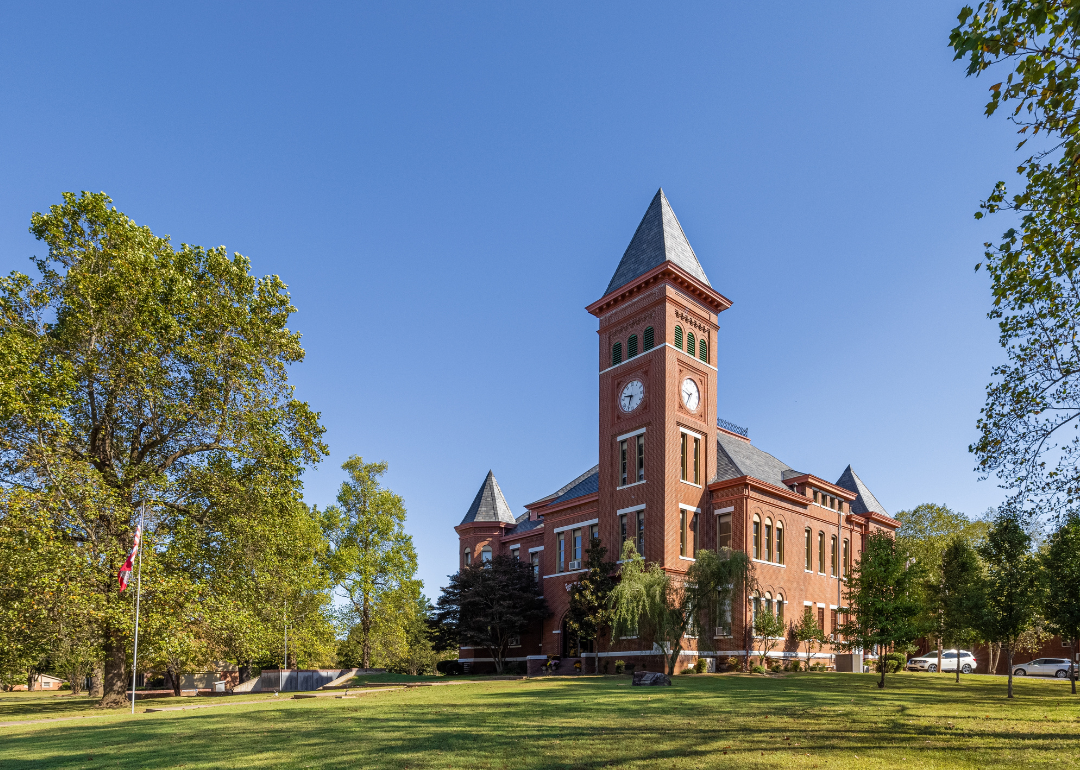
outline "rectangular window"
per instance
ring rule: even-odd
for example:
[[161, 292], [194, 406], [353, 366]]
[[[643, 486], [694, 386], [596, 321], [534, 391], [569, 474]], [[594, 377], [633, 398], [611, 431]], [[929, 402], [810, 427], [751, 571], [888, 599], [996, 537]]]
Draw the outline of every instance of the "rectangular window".
[[812, 532], [808, 527], [805, 531], [805, 565], [804, 569], [808, 571], [812, 571]]
[[835, 608], [830, 611], [830, 619], [831, 627], [830, 636], [836, 639], [838, 632], [838, 612]]
[[643, 558], [645, 557], [644, 549], [645, 535], [645, 512], [640, 510], [637, 514], [637, 540], [636, 547], [639, 555]]
[[620, 470], [619, 485], [624, 487], [627, 483], [627, 440], [623, 440], [619, 442]]
[[818, 571], [821, 575], [825, 573], [825, 536], [824, 532], [818, 532]]
[[680, 433], [680, 447], [681, 451], [680, 470], [680, 477], [682, 481], [686, 481], [688, 477], [687, 474], [687, 434], [683, 433]]
[[693, 483], [698, 484], [700, 483], [699, 467], [700, 467], [700, 439], [695, 437], [693, 440]]
[[535, 580], [539, 583], [540, 579], [540, 552], [538, 551], [531, 554], [531, 560], [533, 576]]
[[687, 542], [687, 510], [680, 510], [680, 556], [686, 556]]
[[818, 614], [817, 622], [820, 629], [824, 632], [825, 630], [825, 608], [820, 606], [817, 609], [817, 616]]
[[846, 577], [850, 572], [850, 555], [849, 540], [845, 538], [842, 545], [843, 550], [842, 555], [843, 575]]
[[722, 548], [731, 548], [732, 535], [731, 526], [731, 515], [722, 515], [718, 517], [717, 528], [717, 546], [718, 550]]
[[510, 552], [515, 561], [520, 561], [520, 548], [511, 548]]
[[464, 566], [471, 566], [471, 550], [464, 550]]
[[759, 521], [755, 520], [753, 523], [753, 558], [760, 560], [761, 556], [760, 533], [760, 529], [761, 525]]
[[619, 521], [620, 535], [620, 554], [621, 552], [622, 543], [628, 539], [626, 514], [620, 514], [618, 517]]
[[572, 560], [580, 562], [582, 551], [582, 529], [578, 528], [572, 530]]
[[557, 572], [561, 572], [565, 571], [566, 553], [565, 532], [561, 532], [557, 534]]
[[698, 525], [699, 516], [695, 513], [692, 518], [690, 524], [692, 535], [692, 545], [691, 556], [696, 557], [697, 551], [699, 550]]
[[639, 434], [637, 438], [637, 449], [636, 453], [637, 471], [637, 481], [639, 482], [644, 481], [644, 450], [645, 434]]
[[773, 528], [771, 524], [767, 523], [764, 525], [765, 539], [765, 561], [772, 561], [772, 534]]
[[599, 539], [599, 526], [595, 524], [590, 527], [590, 548], [591, 546], [591, 541], [594, 539]]
[[813, 499], [815, 503], [819, 503], [819, 494], [818, 490], [814, 489], [813, 492]]
[[718, 610], [718, 625], [715, 630], [715, 635], [719, 637], [731, 636], [731, 597], [730, 586], [726, 592], [727, 598], [719, 603]]
[[830, 574], [835, 577], [838, 572], [838, 564], [837, 541], [836, 535], [831, 537], [830, 562]]
[[776, 536], [776, 544], [777, 562], [781, 564], [786, 564], [784, 550], [784, 528], [777, 522], [775, 534]]

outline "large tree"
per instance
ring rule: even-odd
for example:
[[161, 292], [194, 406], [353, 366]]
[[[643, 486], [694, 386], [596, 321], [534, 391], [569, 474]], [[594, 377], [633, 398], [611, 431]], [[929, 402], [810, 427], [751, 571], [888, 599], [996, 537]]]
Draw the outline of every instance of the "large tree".
[[595, 645], [594, 672], [599, 673], [599, 646], [602, 636], [610, 631], [613, 618], [611, 603], [611, 594], [618, 582], [617, 571], [619, 564], [605, 560], [607, 551], [599, 538], [593, 537], [586, 552], [586, 571], [570, 588], [569, 606], [565, 617], [567, 633], [577, 635], [579, 650], [581, 638], [593, 640]]
[[279, 277], [254, 278], [247, 258], [224, 250], [173, 244], [115, 210], [106, 194], [80, 194], [64, 193], [63, 203], [32, 217], [31, 232], [49, 248], [46, 256], [34, 259], [40, 279], [16, 273], [0, 280], [0, 361], [6, 373], [0, 386], [0, 481], [7, 494], [23, 494], [49, 536], [61, 541], [86, 572], [79, 599], [98, 626], [104, 660], [104, 706], [125, 704], [125, 665], [133, 624], [130, 593], [119, 593], [115, 575], [130, 546], [139, 508], [148, 505], [148, 528], [164, 544], [178, 522], [202, 524], [216, 513], [224, 499], [214, 491], [215, 468], [226, 468], [242, 479], [266, 468], [288, 468], [290, 483], [301, 467], [325, 455], [317, 415], [293, 396], [286, 369], [304, 357], [298, 334], [286, 327], [294, 308]]
[[1074, 662], [1071, 680], [1072, 694], [1076, 694], [1076, 663], [1077, 643], [1080, 636], [1080, 516], [1073, 514], [1067, 518], [1051, 536], [1041, 556], [1045, 586], [1043, 613], [1049, 627], [1069, 645], [1070, 657]]
[[443, 630], [444, 638], [459, 647], [466, 646], [480, 647], [488, 651], [498, 673], [502, 673], [510, 644], [535, 624], [549, 616], [550, 612], [533, 575], [531, 566], [509, 556], [499, 555], [488, 561], [475, 562], [451, 576], [436, 604], [436, 620]]
[[969, 77], [1006, 69], [994, 77], [985, 114], [994, 115], [1001, 107], [1012, 107], [1008, 116], [1024, 136], [1017, 149], [1030, 141], [1035, 150], [1021, 160], [1017, 171], [1023, 178], [1023, 190], [1010, 197], [1005, 183], [999, 181], [975, 217], [1006, 210], [1014, 215], [998, 243], [986, 243], [984, 262], [991, 279], [993, 305], [988, 317], [996, 319], [1007, 361], [994, 369], [978, 424], [981, 436], [971, 448], [983, 473], [997, 476], [1002, 486], [1011, 491], [1010, 506], [1031, 515], [1054, 518], [1080, 500], [1080, 349], [1080, 175], [1080, 109], [1076, 100], [1080, 65], [1080, 8], [1070, 0], [991, 0], [962, 10], [949, 39], [958, 59], [966, 58]]
[[[942, 625], [942, 636], [946, 643], [958, 648], [970, 646], [979, 639], [979, 628], [985, 613], [985, 584], [982, 565], [975, 550], [966, 539], [957, 536], [949, 544], [941, 558], [941, 580], [936, 592], [937, 603], [941, 607]], [[961, 664], [958, 659], [956, 669], [956, 682], [960, 682]]]
[[[844, 580], [844, 590], [846, 606], [842, 609], [845, 619], [839, 630], [841, 648], [866, 650], [877, 647], [883, 659], [887, 651], [904, 647], [918, 637], [921, 629], [918, 620], [920, 609], [917, 592], [920, 568], [891, 535], [879, 531], [867, 538], [863, 553]], [[879, 688], [885, 688], [886, 665], [882, 664]]]
[[1004, 508], [998, 515], [986, 541], [979, 551], [986, 565], [986, 601], [980, 629], [984, 638], [991, 642], [999, 643], [1006, 654], [1008, 669], [1008, 697], [1013, 698], [1013, 656], [1025, 633], [1032, 627], [1040, 599], [1036, 561], [1030, 551], [1031, 538], [1022, 524], [1020, 514]]
[[714, 650], [712, 629], [730, 621], [733, 605], [740, 600], [745, 604], [756, 587], [752, 562], [744, 552], [723, 548], [719, 553], [701, 549], [684, 575], [671, 575], [654, 562], [647, 566], [629, 539], [623, 545], [620, 580], [612, 592], [613, 626], [617, 635], [639, 635], [646, 641], [658, 644], [666, 653], [668, 673], [673, 675], [687, 635], [695, 637], [699, 652]]
[[406, 511], [401, 497], [381, 485], [380, 478], [388, 468], [385, 462], [365, 463], [361, 457], [353, 455], [341, 466], [350, 476], [340, 487], [336, 504], [327, 508], [323, 515], [323, 529], [332, 546], [327, 564], [337, 586], [344, 594], [357, 627], [361, 668], [371, 667], [373, 640], [396, 637], [399, 644], [404, 644], [406, 628], [421, 590], [421, 583], [415, 578], [417, 559], [411, 538], [404, 530]]

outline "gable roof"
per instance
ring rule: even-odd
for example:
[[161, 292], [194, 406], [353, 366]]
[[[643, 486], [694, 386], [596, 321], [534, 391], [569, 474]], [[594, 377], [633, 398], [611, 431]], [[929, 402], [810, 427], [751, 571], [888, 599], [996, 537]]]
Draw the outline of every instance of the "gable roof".
[[856, 514], [864, 514], [870, 511], [889, 516], [885, 509], [865, 485], [849, 464], [835, 484], [840, 487], [846, 489], [856, 494], [856, 498], [851, 504], [851, 513]]
[[[554, 492], [528, 505], [529, 509], [542, 504], [546, 505], [567, 499], [583, 496], [590, 493], [588, 489], [589, 485], [584, 483], [588, 481], [590, 477], [594, 477], [595, 488], [591, 492], [598, 492], [598, 464], [564, 485]], [[568, 494], [573, 490], [575, 494]]]
[[605, 292], [605, 296], [669, 260], [706, 285], [711, 286], [661, 187], [650, 203]]
[[713, 481], [718, 481], [745, 476], [749, 476], [780, 487], [787, 487], [786, 479], [794, 475], [801, 475], [773, 456], [740, 439], [719, 432], [717, 436], [718, 451], [717, 456], [717, 474]]
[[461, 524], [476, 522], [500, 522], [512, 524], [516, 521], [494, 476], [490, 469]]

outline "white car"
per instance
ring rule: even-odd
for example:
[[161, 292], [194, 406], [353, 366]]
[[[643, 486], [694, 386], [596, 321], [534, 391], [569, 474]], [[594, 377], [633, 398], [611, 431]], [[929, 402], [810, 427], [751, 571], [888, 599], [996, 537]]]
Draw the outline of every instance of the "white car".
[[[972, 673], [977, 667], [977, 662], [971, 651], [952, 649], [941, 652], [941, 671], [956, 671], [959, 662], [961, 673], [968, 674]], [[907, 671], [925, 671], [933, 673], [938, 671], [937, 655], [936, 651], [907, 661]]]
[[1061, 658], [1041, 658], [1026, 663], [1014, 665], [1013, 676], [1051, 676], [1062, 679], [1068, 678], [1070, 669], [1070, 660]]

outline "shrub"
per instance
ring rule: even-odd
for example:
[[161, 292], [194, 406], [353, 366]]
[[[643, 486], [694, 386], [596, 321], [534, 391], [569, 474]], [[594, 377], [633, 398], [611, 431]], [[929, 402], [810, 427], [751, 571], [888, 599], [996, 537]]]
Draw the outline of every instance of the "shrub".
[[686, 675], [691, 674], [695, 672], [695, 667], [689, 666], [684, 667], [680, 674]]
[[727, 659], [728, 665], [732, 671], [739, 671], [741, 668], [741, 661], [739, 657], [732, 656]]
[[790, 663], [790, 671], [797, 672], [801, 670], [801, 663], [797, 660], [792, 660]]
[[706, 673], [708, 670], [708, 658], [698, 658], [696, 662], [695, 666], [697, 673], [702, 674]]
[[626, 665], [624, 661], [620, 660], [615, 660], [615, 674], [623, 674]]
[[626, 664], [625, 669], [626, 673], [630, 673], [634, 672], [635, 664], [631, 663], [630, 664]]
[[765, 670], [763, 666], [756, 664], [751, 668], [751, 672], [757, 674], [764, 674]]
[[456, 660], [446, 660], [440, 661], [436, 664], [436, 672], [447, 675], [459, 675], [464, 673], [464, 667]]
[[609, 660], [603, 660], [601, 667], [602, 673], [606, 675], [609, 673]]
[[780, 663], [776, 662], [778, 663], [774, 663], [770, 666], [770, 670], [775, 673], [778, 673], [783, 670], [783, 668]]

